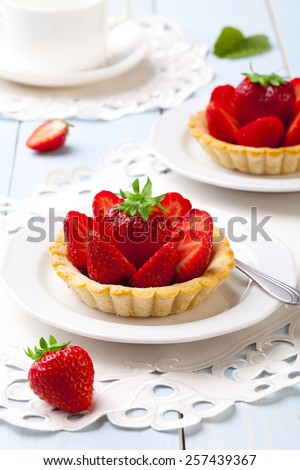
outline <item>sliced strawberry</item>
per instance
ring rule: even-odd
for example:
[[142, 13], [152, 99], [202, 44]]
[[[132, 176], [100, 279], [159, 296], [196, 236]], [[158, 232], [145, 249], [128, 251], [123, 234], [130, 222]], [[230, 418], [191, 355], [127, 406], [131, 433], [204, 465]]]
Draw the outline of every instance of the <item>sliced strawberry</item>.
[[134, 266], [127, 260], [115, 246], [110, 243], [104, 242], [98, 238], [94, 238], [88, 245], [87, 256], [87, 271], [90, 278], [95, 281], [104, 284], [126, 284], [131, 277], [135, 274], [136, 270]]
[[184, 220], [184, 229], [195, 230], [198, 232], [203, 232], [207, 233], [212, 238], [213, 230], [213, 220], [211, 216], [208, 212], [194, 208], [185, 215]]
[[65, 143], [69, 128], [69, 124], [61, 120], [51, 120], [46, 122], [37, 128], [29, 138], [26, 143], [27, 147], [37, 151], [43, 152], [47, 152], [55, 150], [63, 146]]
[[295, 102], [294, 115], [297, 114], [298, 111], [300, 111], [300, 78], [293, 78], [295, 79], [291, 80], [291, 84], [293, 85], [295, 93]]
[[115, 194], [109, 191], [104, 190], [96, 194], [93, 200], [92, 206], [94, 217], [94, 228], [95, 232], [99, 234], [104, 235], [105, 230], [104, 225], [104, 217], [110, 208], [117, 206], [124, 200]]
[[214, 137], [222, 141], [230, 143], [236, 143], [236, 139], [235, 135], [239, 128], [239, 125], [235, 118], [230, 115], [222, 106], [222, 104], [216, 101], [212, 101], [208, 106], [206, 110], [206, 114], [208, 125], [209, 133]]
[[185, 282], [198, 277], [204, 272], [209, 262], [212, 251], [212, 245], [211, 236], [207, 233], [203, 232], [199, 232], [196, 230], [185, 230], [183, 239], [178, 245], [179, 260], [175, 270], [175, 282], [178, 283]]
[[119, 197], [115, 194], [109, 191], [104, 190], [96, 194], [93, 200], [93, 205], [92, 205], [94, 217], [97, 217], [100, 212], [104, 214], [112, 207], [119, 205], [123, 200], [123, 199]]
[[80, 212], [74, 211], [70, 211], [67, 215], [64, 221], [64, 230], [65, 240], [67, 244], [67, 250], [68, 258], [76, 268], [82, 271], [86, 271], [87, 265], [87, 243], [92, 239], [93, 225], [93, 219]]
[[219, 102], [228, 113], [236, 119], [237, 119], [237, 114], [234, 103], [233, 98], [233, 94], [234, 96], [235, 89], [233, 86], [229, 85], [221, 85], [223, 86], [219, 86], [214, 89], [211, 95], [210, 102]]
[[287, 130], [283, 146], [292, 146], [300, 144], [300, 111], [299, 111], [294, 118], [291, 123]]
[[153, 287], [160, 287], [169, 285], [173, 283], [175, 269], [178, 259], [177, 246], [173, 243], [167, 243], [158, 250], [134, 275], [130, 280], [130, 285], [134, 287], [144, 288]]
[[274, 116], [268, 116], [259, 118], [251, 122], [238, 130], [236, 134], [237, 143], [240, 145], [254, 147], [267, 147], [274, 148], [279, 146], [282, 142], [284, 135], [285, 131], [284, 126], [280, 119]]
[[183, 217], [192, 207], [191, 202], [187, 199], [186, 199], [180, 194], [176, 192], [170, 192], [165, 195], [165, 198], [161, 201], [161, 205], [169, 212], [165, 213], [166, 218], [175, 217]]

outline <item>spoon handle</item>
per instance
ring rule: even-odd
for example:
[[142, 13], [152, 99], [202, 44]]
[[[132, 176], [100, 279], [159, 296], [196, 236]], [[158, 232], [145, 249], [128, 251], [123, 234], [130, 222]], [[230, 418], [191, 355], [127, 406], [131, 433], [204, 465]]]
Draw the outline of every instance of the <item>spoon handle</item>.
[[237, 268], [249, 277], [255, 282], [269, 295], [283, 303], [293, 305], [300, 305], [300, 292], [288, 285], [259, 271], [252, 267], [236, 259], [235, 262]]

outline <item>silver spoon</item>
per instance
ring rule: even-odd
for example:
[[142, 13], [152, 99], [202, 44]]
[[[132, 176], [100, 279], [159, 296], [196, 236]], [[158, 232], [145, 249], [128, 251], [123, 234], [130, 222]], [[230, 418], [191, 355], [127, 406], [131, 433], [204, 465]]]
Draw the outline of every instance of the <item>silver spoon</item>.
[[293, 305], [300, 305], [300, 292], [288, 285], [259, 271], [252, 267], [236, 259], [235, 258], [236, 267], [242, 272], [252, 279], [255, 282], [269, 295], [283, 303]]

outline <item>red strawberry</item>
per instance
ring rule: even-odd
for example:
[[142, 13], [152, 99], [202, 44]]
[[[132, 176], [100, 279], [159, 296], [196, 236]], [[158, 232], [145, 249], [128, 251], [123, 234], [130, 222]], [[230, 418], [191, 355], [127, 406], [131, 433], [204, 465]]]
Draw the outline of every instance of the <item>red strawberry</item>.
[[119, 205], [124, 200], [115, 194], [109, 191], [104, 190], [96, 194], [94, 198], [92, 207], [94, 216], [94, 226], [96, 233], [104, 235], [104, 216], [108, 211], [111, 207]]
[[233, 100], [238, 113], [239, 122], [244, 125], [261, 117], [270, 116], [276, 116], [286, 125], [293, 113], [295, 102], [295, 92], [292, 83], [286, 81], [276, 74], [264, 75], [254, 73], [252, 74], [242, 74], [247, 77], [236, 87], [233, 97]]
[[269, 147], [274, 148], [279, 146], [282, 142], [284, 135], [285, 131], [283, 123], [275, 116], [269, 116], [265, 117], [262, 117], [255, 120], [240, 128], [236, 134], [237, 143], [240, 145], [254, 147]]
[[207, 233], [203, 232], [199, 232], [196, 230], [185, 230], [183, 239], [178, 245], [179, 260], [175, 272], [175, 282], [178, 283], [184, 282], [201, 276], [208, 264], [212, 253], [212, 245], [211, 236]]
[[295, 93], [295, 101], [296, 99], [295, 105], [294, 114], [297, 114], [298, 111], [300, 111], [300, 78], [293, 78], [295, 79], [291, 80], [291, 84], [293, 85]]
[[163, 211], [166, 211], [160, 203], [164, 199], [164, 195], [152, 198], [152, 185], [150, 180], [148, 179], [147, 183], [140, 193], [138, 179], [133, 184], [134, 193], [121, 191], [121, 194], [124, 200], [119, 206], [110, 208], [104, 218], [104, 231], [105, 239], [114, 244], [130, 263], [131, 263], [138, 269], [164, 244], [166, 232], [166, 217]]
[[87, 269], [89, 277], [95, 281], [104, 284], [126, 284], [129, 279], [135, 274], [136, 270], [134, 266], [130, 263], [114, 245], [103, 241], [98, 238], [94, 238], [88, 245], [87, 264]]
[[213, 220], [209, 213], [195, 208], [192, 209], [172, 227], [168, 227], [170, 231], [168, 235], [167, 241], [169, 239], [174, 242], [179, 242], [185, 237], [185, 233], [187, 230], [191, 230], [199, 232], [205, 232], [212, 240], [213, 232]]
[[44, 152], [49, 152], [57, 149], [61, 147], [65, 144], [66, 139], [70, 125], [62, 120], [51, 120], [46, 122], [37, 128], [29, 138], [26, 143], [27, 147], [37, 151]]
[[291, 123], [287, 130], [283, 146], [292, 146], [300, 144], [300, 111], [299, 111], [294, 118]]
[[166, 194], [164, 198], [161, 202], [161, 204], [168, 212], [165, 214], [166, 218], [175, 217], [183, 217], [192, 207], [191, 203], [188, 199], [182, 198], [184, 197], [180, 194], [176, 192], [170, 192]]
[[236, 119], [237, 119], [237, 114], [233, 100], [233, 97], [235, 89], [233, 86], [229, 85], [221, 85], [223, 86], [219, 86], [214, 89], [211, 95], [210, 102], [219, 102], [226, 111], [232, 116]]
[[206, 114], [208, 125], [209, 133], [214, 137], [222, 141], [230, 143], [236, 143], [235, 135], [239, 127], [238, 122], [223, 108], [221, 103], [217, 102], [211, 102], [208, 106], [206, 110]]
[[178, 258], [177, 246], [173, 243], [167, 243], [158, 250], [134, 275], [130, 280], [130, 285], [134, 287], [145, 288], [166, 286], [172, 284], [174, 277], [174, 273]]
[[203, 232], [207, 233], [211, 238], [213, 234], [213, 220], [209, 213], [205, 211], [201, 210], [195, 208], [191, 210], [185, 215], [184, 220], [184, 229], [195, 230], [198, 232]]
[[76, 268], [82, 271], [86, 271], [87, 265], [87, 243], [91, 240], [93, 231], [93, 219], [80, 212], [74, 211], [70, 211], [67, 215], [64, 221], [64, 230], [65, 240], [67, 244], [67, 248], [68, 258]]
[[29, 371], [28, 376], [29, 386], [38, 397], [59, 409], [72, 413], [78, 413], [84, 411], [91, 405], [93, 392], [94, 372], [93, 362], [87, 352], [78, 346], [69, 346], [70, 342], [58, 344], [54, 337], [50, 336], [48, 344], [43, 337], [40, 341], [40, 348], [35, 348], [34, 352], [29, 349], [25, 351], [28, 356], [35, 360]]

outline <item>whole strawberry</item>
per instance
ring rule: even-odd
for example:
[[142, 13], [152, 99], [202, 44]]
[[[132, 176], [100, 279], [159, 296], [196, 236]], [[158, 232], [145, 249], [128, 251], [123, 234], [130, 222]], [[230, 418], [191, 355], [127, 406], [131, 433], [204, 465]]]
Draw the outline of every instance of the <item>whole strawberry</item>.
[[244, 73], [246, 77], [236, 88], [233, 94], [232, 100], [237, 113], [239, 122], [242, 126], [261, 117], [270, 116], [276, 116], [285, 124], [287, 124], [293, 113], [295, 105], [295, 90], [293, 84], [287, 81], [278, 75], [274, 73], [270, 75], [262, 75], [255, 73], [250, 74]]
[[169, 211], [160, 204], [166, 195], [152, 197], [152, 184], [149, 178], [141, 191], [139, 185], [139, 179], [135, 180], [133, 184], [133, 192], [125, 191], [120, 190], [121, 199], [120, 203], [110, 208], [104, 216], [104, 235], [123, 255], [126, 259], [138, 269], [157, 251], [161, 248], [164, 243], [166, 234], [166, 218], [165, 214]]
[[55, 407], [62, 410], [73, 413], [77, 413], [85, 410], [91, 405], [93, 392], [94, 372], [93, 362], [87, 352], [78, 346], [69, 346], [70, 342], [66, 343], [58, 343], [54, 337], [50, 335], [49, 343], [43, 338], [40, 339], [39, 348], [35, 347], [34, 352], [28, 348], [26, 354], [35, 361], [31, 367], [28, 374], [28, 379], [30, 387], [37, 396]]

